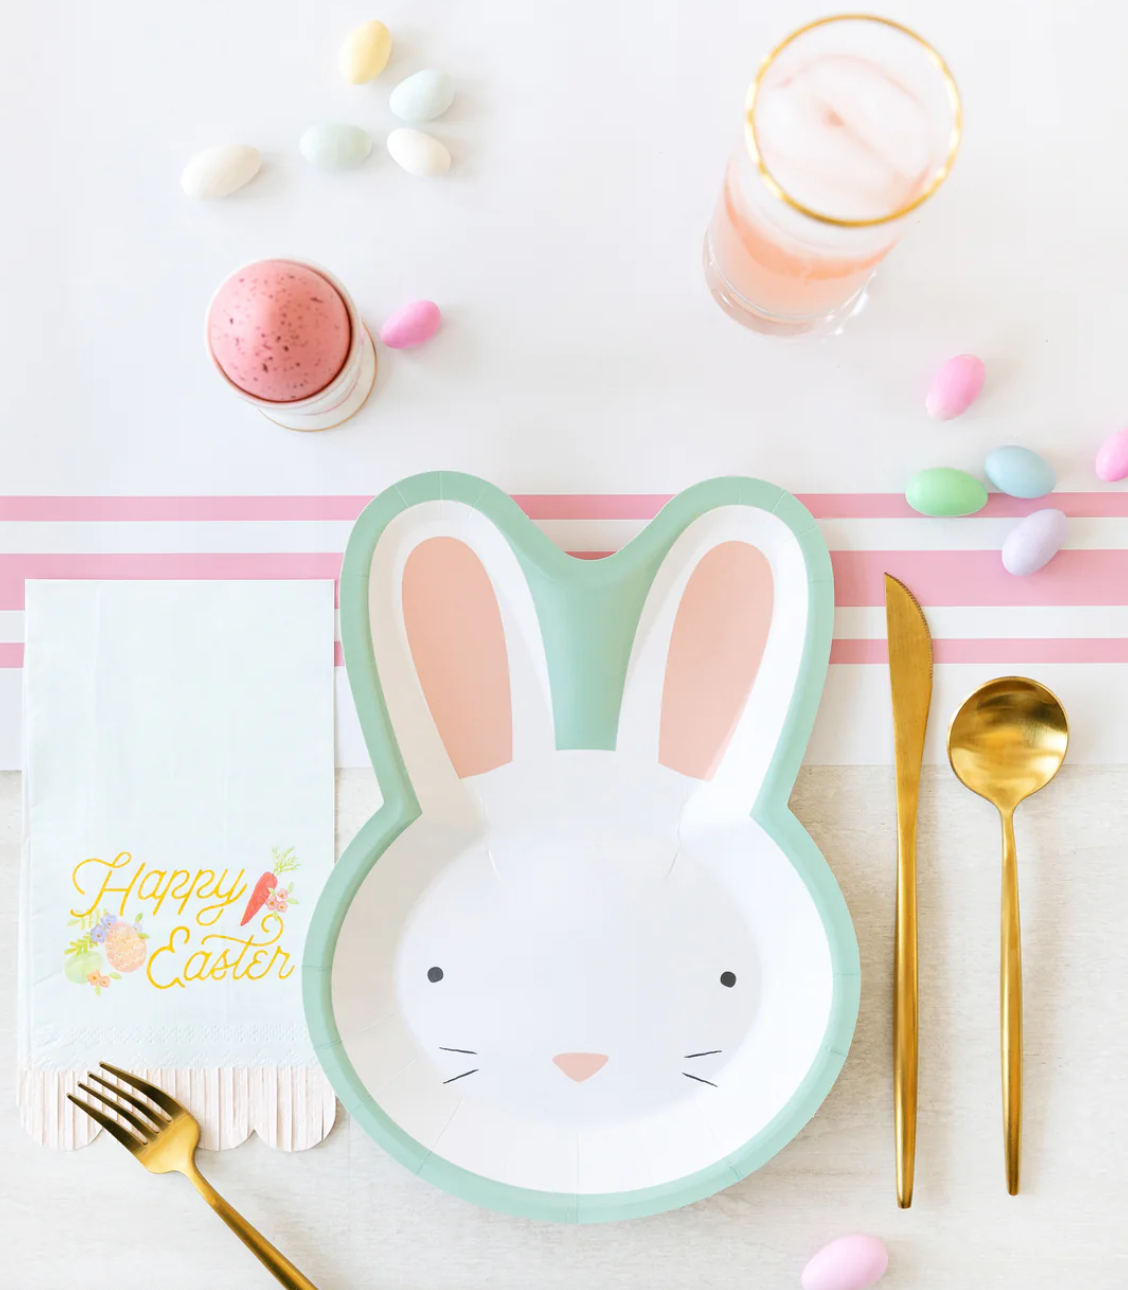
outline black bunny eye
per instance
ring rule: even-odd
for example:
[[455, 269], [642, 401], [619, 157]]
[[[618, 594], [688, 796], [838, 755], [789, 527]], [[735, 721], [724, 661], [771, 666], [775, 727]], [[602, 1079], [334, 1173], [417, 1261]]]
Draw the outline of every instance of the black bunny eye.
[[433, 983], [437, 983], [443, 979], [444, 973], [441, 967], [433, 966], [427, 971], [427, 979]]
[[735, 986], [737, 979], [735, 974], [730, 971], [726, 971], [721, 974], [719, 979], [721, 984], [727, 988]]

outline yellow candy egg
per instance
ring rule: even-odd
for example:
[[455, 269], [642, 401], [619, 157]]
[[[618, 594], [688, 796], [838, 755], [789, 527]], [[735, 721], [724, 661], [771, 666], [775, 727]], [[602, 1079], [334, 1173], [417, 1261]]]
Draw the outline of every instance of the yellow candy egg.
[[378, 77], [388, 62], [391, 51], [391, 37], [387, 27], [381, 22], [372, 20], [362, 24], [353, 30], [344, 41], [339, 54], [339, 66], [344, 79], [351, 84], [361, 84]]

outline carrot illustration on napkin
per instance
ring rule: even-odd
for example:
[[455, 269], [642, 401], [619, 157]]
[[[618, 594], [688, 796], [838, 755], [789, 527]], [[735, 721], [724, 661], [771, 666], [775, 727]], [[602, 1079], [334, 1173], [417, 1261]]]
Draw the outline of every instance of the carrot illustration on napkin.
[[[253, 919], [267, 902], [270, 893], [277, 888], [279, 876], [299, 867], [299, 862], [295, 856], [293, 846], [281, 852], [272, 846], [271, 851], [274, 862], [273, 869], [262, 874], [255, 885], [239, 925], [244, 926]], [[287, 892], [289, 904], [297, 903], [289, 893], [292, 889], [292, 882]]]

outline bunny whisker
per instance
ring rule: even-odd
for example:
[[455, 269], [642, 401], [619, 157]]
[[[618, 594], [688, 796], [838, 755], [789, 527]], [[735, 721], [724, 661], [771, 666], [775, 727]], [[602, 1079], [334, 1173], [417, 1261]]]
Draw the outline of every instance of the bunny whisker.
[[723, 1050], [708, 1050], [706, 1051], [693, 1053], [693, 1054], [684, 1055], [683, 1060], [688, 1060], [707, 1056], [720, 1054]]
[[675, 866], [681, 854], [680, 844], [675, 850], [669, 866], [666, 872], [666, 879], [669, 879], [672, 875]]
[[466, 1055], [478, 1055], [476, 1050], [465, 1050], [460, 1048], [446, 1047], [440, 1046], [439, 1051], [449, 1052]]
[[449, 1079], [443, 1081], [444, 1085], [448, 1084], [477, 1073], [480, 1068], [474, 1068]]
[[687, 1072], [681, 1072], [685, 1077], [695, 1081], [703, 1083], [715, 1088], [719, 1086], [712, 1081], [707, 1080]]
[[497, 863], [496, 859], [491, 848], [487, 847], [487, 855], [492, 871], [499, 882], [503, 882]]

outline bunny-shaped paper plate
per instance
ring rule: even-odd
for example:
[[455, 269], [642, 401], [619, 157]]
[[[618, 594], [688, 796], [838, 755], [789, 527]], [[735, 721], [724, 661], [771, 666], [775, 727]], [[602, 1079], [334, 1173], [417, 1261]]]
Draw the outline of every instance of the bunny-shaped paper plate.
[[349, 680], [384, 802], [342, 856], [316, 908], [303, 966], [306, 1013], [319, 1058], [347, 1110], [395, 1158], [445, 1190], [497, 1210], [582, 1223], [648, 1215], [698, 1200], [750, 1174], [795, 1136], [826, 1097], [846, 1056], [858, 1009], [859, 963], [850, 915], [825, 860], [787, 807], [826, 675], [833, 616], [831, 560], [806, 508], [776, 486], [739, 477], [714, 480], [682, 492], [625, 548], [608, 558], [582, 561], [559, 550], [504, 493], [473, 477], [438, 472], [402, 481], [369, 504], [350, 537], [341, 578], [341, 630]]

